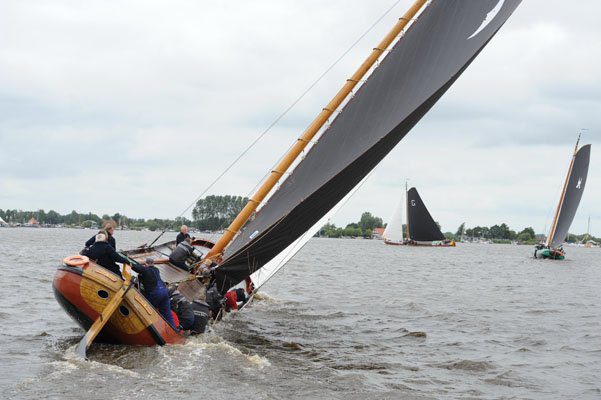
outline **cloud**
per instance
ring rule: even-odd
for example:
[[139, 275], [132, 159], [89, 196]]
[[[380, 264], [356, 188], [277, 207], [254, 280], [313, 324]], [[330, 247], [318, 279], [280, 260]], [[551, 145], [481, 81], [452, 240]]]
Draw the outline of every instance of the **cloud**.
[[[120, 212], [133, 217], [175, 217], [344, 52], [394, 1], [321, 1], [311, 0], [203, 2], [132, 1], [119, 2], [58, 0], [49, 2], [14, 2], [5, 4], [0, 19], [1, 50], [0, 55], [0, 208], [76, 210], [112, 213]], [[569, 4], [531, 0], [523, 2], [511, 19], [451, 89], [378, 168], [334, 219], [339, 225], [357, 219], [364, 209], [388, 219], [403, 190], [405, 177], [409, 177], [445, 230], [454, 230], [463, 220], [472, 226], [506, 222], [515, 229], [531, 225], [541, 232], [549, 208], [554, 207], [577, 132], [582, 128], [590, 128], [586, 141], [595, 143], [599, 119], [601, 50], [597, 44], [601, 35], [596, 19], [601, 6], [593, 0], [582, 1], [577, 9]], [[410, 4], [403, 0], [253, 149], [209, 193], [248, 194]], [[573, 229], [583, 232], [583, 221], [590, 212], [593, 222], [601, 194], [598, 179], [600, 168], [593, 145], [589, 182]]]

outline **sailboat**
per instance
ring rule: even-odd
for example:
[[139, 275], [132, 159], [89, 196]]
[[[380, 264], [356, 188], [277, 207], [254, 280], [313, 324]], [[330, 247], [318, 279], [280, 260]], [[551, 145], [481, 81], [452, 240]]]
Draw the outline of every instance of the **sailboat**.
[[[201, 301], [209, 288], [223, 294], [251, 278], [245, 289], [252, 294], [282, 268], [359, 186], [384, 157], [394, 148], [453, 84], [489, 42], [519, 5], [522, 0], [416, 0], [313, 121], [274, 168], [217, 242], [194, 243], [202, 253], [199, 264], [195, 261], [193, 274], [178, 270], [165, 259], [173, 249], [173, 242], [128, 251], [126, 255], [135, 260], [142, 260], [149, 255], [164, 258], [158, 265], [163, 280], [178, 284], [178, 290], [191, 300]], [[127, 286], [114, 274], [88, 259], [74, 255], [65, 259], [58, 269], [53, 282], [55, 296], [68, 314], [72, 316], [87, 332], [89, 346], [98, 330], [100, 339], [119, 343], [145, 345], [181, 343], [186, 336], [171, 327], [136, 287]], [[209, 269], [210, 277], [203, 275]]]
[[549, 234], [545, 242], [537, 245], [535, 248], [534, 256], [538, 258], [562, 260], [566, 257], [562, 245], [567, 235], [583, 194], [587, 178], [590, 156], [591, 144], [585, 145], [579, 148], [580, 134], [576, 143], [562, 191]]
[[[414, 187], [405, 191], [405, 199], [401, 201], [394, 214], [383, 235], [385, 244], [396, 245], [431, 246], [435, 246], [454, 247], [456, 243], [452, 240], [447, 240], [434, 220], [427, 209], [416, 188]], [[404, 238], [403, 236], [402, 211], [403, 207], [406, 211], [407, 220], [405, 226]]]

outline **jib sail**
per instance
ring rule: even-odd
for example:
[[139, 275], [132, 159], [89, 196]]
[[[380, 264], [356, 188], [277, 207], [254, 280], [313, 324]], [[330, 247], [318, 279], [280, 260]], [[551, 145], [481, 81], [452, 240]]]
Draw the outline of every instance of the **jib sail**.
[[405, 205], [404, 199], [399, 203], [387, 225], [385, 230], [382, 236], [386, 241], [394, 243], [401, 243], [403, 240], [402, 212]]

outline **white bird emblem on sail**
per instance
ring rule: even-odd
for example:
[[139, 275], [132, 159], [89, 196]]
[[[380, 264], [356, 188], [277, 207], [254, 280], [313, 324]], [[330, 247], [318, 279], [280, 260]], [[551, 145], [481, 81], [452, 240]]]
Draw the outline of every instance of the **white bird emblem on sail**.
[[484, 20], [480, 26], [472, 35], [468, 37], [468, 40], [472, 38], [482, 31], [486, 26], [488, 26], [496, 16], [502, 7], [504, 3], [505, 0], [500, 0], [497, 4], [486, 16]]
[[578, 182], [576, 186], [577, 189], [581, 189], [582, 178], [579, 177]]
[[415, 200], [411, 200], [411, 206], [415, 206], [416, 204]]

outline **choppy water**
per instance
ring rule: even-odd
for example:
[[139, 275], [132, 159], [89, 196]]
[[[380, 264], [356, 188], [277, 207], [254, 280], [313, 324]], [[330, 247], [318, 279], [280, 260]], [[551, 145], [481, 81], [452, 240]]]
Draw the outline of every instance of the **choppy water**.
[[[0, 229], [0, 398], [84, 398], [89, 399], [157, 398], [265, 399], [464, 398], [601, 398], [601, 249], [568, 248], [568, 259], [563, 262], [532, 260], [531, 247], [496, 245], [461, 245], [456, 248], [409, 248], [385, 245], [380, 241], [324, 239], [312, 240], [265, 288], [263, 298], [203, 337], [190, 339], [185, 345], [147, 348], [95, 345], [90, 352], [91, 363], [72, 358], [72, 349], [83, 333], [55, 302], [50, 285], [58, 262], [66, 255], [77, 252], [93, 231], [57, 229]], [[116, 237], [119, 248], [135, 247], [155, 237], [151, 232], [118, 232]]]

